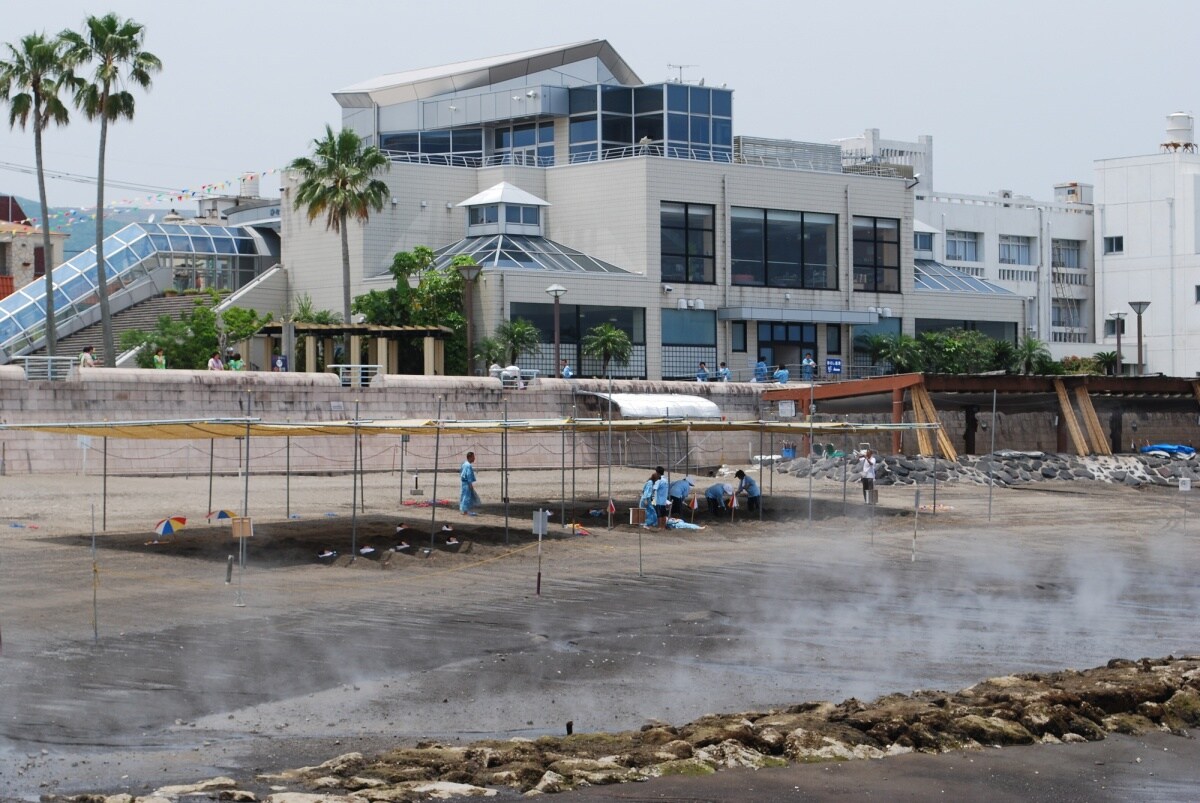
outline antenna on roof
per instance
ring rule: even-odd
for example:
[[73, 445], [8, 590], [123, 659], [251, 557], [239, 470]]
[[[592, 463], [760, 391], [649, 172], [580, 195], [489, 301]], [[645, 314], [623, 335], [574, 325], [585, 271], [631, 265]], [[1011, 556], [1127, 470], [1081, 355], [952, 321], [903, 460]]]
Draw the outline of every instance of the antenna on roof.
[[683, 69], [698, 66], [694, 64], [669, 64], [666, 65], [670, 69], [678, 70], [679, 74], [676, 83], [683, 83]]

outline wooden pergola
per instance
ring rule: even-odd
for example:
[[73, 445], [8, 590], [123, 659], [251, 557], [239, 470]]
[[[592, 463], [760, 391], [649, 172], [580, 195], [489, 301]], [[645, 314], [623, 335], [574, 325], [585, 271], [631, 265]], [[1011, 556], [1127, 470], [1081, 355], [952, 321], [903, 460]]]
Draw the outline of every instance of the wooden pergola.
[[[302, 371], [312, 373], [317, 371], [318, 342], [326, 354], [332, 354], [337, 341], [349, 335], [350, 349], [346, 359], [357, 365], [356, 356], [361, 353], [362, 340], [367, 339], [367, 364], [380, 366], [380, 373], [399, 374], [399, 350], [393, 344], [419, 337], [423, 339], [423, 375], [445, 375], [445, 339], [454, 332], [447, 326], [419, 326], [413, 325], [397, 326], [337, 323], [331, 324], [291, 323], [296, 339], [305, 338], [305, 364]], [[286, 323], [270, 323], [261, 328], [258, 333], [266, 338], [264, 365], [272, 365], [275, 349], [282, 344]], [[291, 370], [300, 370], [298, 366], [289, 366]]]

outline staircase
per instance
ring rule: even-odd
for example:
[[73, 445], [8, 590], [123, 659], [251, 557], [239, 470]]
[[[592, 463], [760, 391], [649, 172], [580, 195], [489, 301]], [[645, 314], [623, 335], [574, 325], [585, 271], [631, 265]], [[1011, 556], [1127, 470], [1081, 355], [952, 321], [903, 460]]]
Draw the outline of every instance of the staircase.
[[[207, 296], [160, 296], [141, 302], [118, 313], [111, 318], [115, 343], [118, 348], [122, 334], [127, 331], [138, 330], [149, 332], [154, 330], [160, 317], [166, 314], [177, 321], [181, 312], [190, 311], [198, 303], [206, 305], [211, 301]], [[103, 353], [102, 322], [98, 322], [57, 341], [56, 356], [76, 356], [88, 345], [94, 346], [96, 361], [103, 365], [111, 365], [109, 357]], [[44, 356], [46, 352], [44, 347], [32, 354]]]

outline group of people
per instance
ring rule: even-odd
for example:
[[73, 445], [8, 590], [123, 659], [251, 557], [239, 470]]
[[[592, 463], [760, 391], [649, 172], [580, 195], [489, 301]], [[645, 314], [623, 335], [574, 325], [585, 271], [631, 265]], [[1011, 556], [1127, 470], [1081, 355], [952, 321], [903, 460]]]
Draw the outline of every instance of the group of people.
[[701, 382], [713, 381], [720, 382], [726, 382], [730, 381], [731, 373], [725, 361], [720, 362], [719, 366], [711, 378], [705, 362], [701, 360], [696, 373], [696, 381]]
[[[816, 364], [811, 352], [805, 352], [800, 364], [803, 381], [810, 382], [814, 379]], [[769, 368], [764, 355], [760, 355], [754, 369], [754, 382], [764, 383], [768, 381]], [[790, 380], [790, 372], [786, 365], [779, 365], [770, 375], [772, 381], [784, 384]]]
[[[83, 348], [78, 357], [79, 364], [80, 368], [90, 368], [95, 367], [99, 364], [95, 355], [94, 346], [88, 345]], [[154, 369], [166, 369], [167, 366], [164, 348], [160, 347], [155, 350], [152, 359], [152, 364]]]
[[245, 364], [240, 353], [234, 351], [230, 346], [226, 351], [224, 359], [223, 359], [220, 351], [214, 351], [209, 359], [207, 367], [211, 371], [245, 371]]

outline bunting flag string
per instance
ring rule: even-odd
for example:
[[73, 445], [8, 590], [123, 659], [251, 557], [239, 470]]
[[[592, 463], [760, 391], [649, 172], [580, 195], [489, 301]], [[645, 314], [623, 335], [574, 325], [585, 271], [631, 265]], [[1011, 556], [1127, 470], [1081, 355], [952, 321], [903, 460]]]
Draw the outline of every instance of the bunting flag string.
[[[286, 168], [274, 167], [263, 171], [243, 173], [236, 177], [217, 182], [202, 183], [196, 189], [186, 188], [175, 191], [150, 194], [143, 196], [132, 196], [104, 203], [104, 209], [109, 210], [119, 209], [136, 212], [141, 210], [141, 205], [149, 203], [178, 202], [219, 195], [224, 191], [230, 189], [237, 190], [243, 182], [283, 172]], [[52, 213], [48, 216], [50, 231], [64, 231], [83, 221], [96, 220], [95, 206]], [[19, 225], [27, 225], [35, 228], [40, 226], [41, 218], [37, 216], [30, 216], [21, 220], [11, 221]]]

